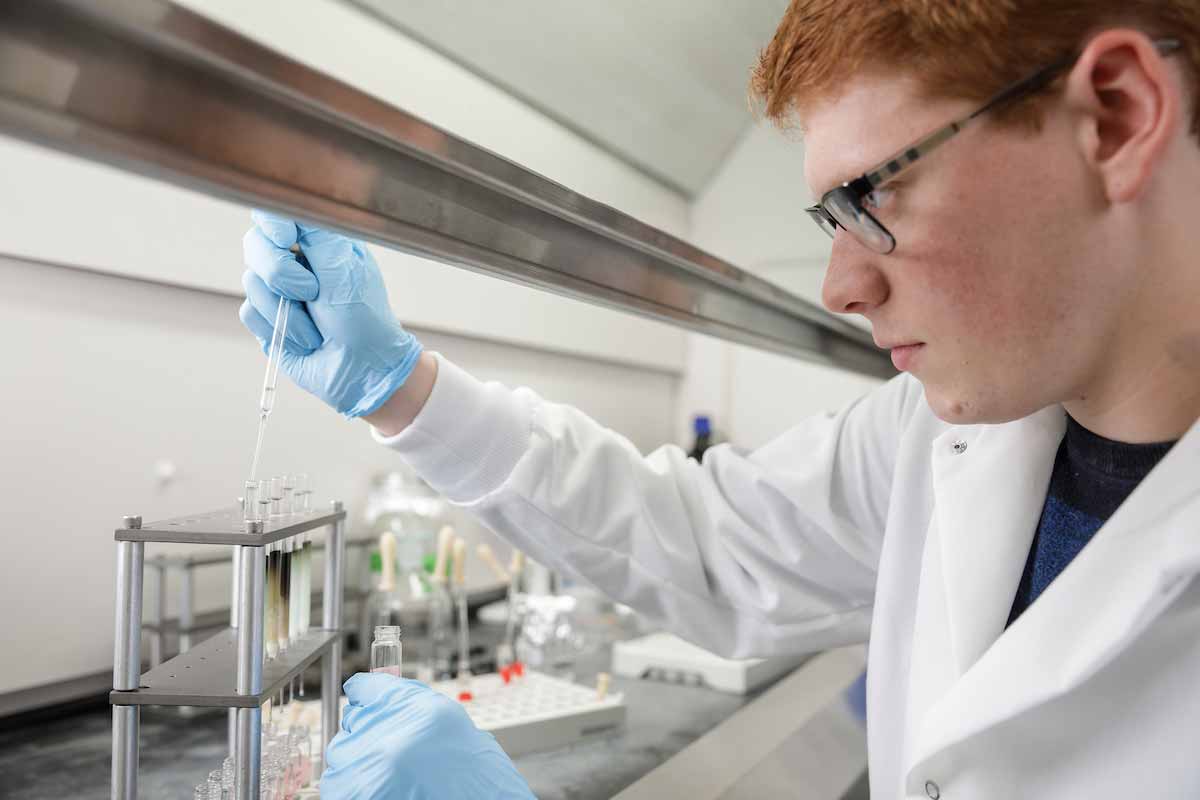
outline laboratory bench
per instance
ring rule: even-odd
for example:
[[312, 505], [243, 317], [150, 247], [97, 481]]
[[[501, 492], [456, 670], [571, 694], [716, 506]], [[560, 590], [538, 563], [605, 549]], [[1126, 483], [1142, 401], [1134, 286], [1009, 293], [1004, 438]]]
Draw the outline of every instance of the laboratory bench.
[[[624, 726], [563, 748], [517, 757], [516, 764], [540, 800], [597, 800], [619, 796], [623, 800], [686, 798], [690, 800], [779, 797], [836, 800], [865, 799], [865, 735], [843, 698], [843, 689], [861, 669], [862, 651], [853, 648], [819, 655], [772, 684], [744, 696], [722, 693], [696, 686], [613, 676], [609, 691], [623, 693], [628, 712]], [[107, 703], [53, 718], [44, 713], [0, 722], [0, 798], [101, 800], [109, 797], [111, 713]], [[227, 751], [227, 718], [223, 710], [144, 707], [141, 724], [141, 796], [148, 798], [192, 798], [192, 788], [221, 763]], [[571, 674], [578, 683], [594, 685], [598, 672], [609, 671], [610, 648], [602, 647], [575, 662]], [[472, 661], [502, 634], [497, 625], [472, 625]]]

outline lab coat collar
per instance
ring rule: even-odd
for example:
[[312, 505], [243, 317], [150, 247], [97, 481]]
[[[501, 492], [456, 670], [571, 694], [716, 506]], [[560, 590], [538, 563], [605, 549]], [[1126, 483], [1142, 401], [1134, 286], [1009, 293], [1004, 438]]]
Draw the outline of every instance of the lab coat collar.
[[[969, 444], [957, 463], [977, 480], [964, 484], [942, 459], [935, 458], [936, 499], [940, 507], [935, 525], [944, 564], [945, 597], [955, 656], [965, 670], [919, 720], [909, 762], [913, 775], [920, 774], [927, 761], [955, 743], [1072, 690], [1110, 661], [1160, 615], [1200, 571], [1200, 540], [1195, 525], [1200, 506], [1200, 421], [1180, 440], [1069, 565], [1010, 628], [1003, 627], [1038, 517], [1030, 509], [1040, 510], [1065, 416], [1045, 411], [1014, 424], [1010, 432], [997, 427], [958, 435]], [[986, 479], [982, 469], [966, 461], [970, 453], [996, 470]], [[1003, 485], [1010, 480], [1028, 494], [1020, 497]], [[1018, 542], [1006, 547], [995, 538], [1010, 535]], [[1030, 448], [1023, 454], [1016, 449], [1023, 443]], [[1013, 503], [1006, 509], [997, 499]]]
[[1058, 405], [1011, 423], [952, 428], [933, 442], [932, 463], [935, 500], [935, 541], [925, 545], [939, 547], [952, 672], [956, 677], [967, 671], [1003, 631], [1041, 513], [1055, 457], [1066, 427], [1066, 414]]

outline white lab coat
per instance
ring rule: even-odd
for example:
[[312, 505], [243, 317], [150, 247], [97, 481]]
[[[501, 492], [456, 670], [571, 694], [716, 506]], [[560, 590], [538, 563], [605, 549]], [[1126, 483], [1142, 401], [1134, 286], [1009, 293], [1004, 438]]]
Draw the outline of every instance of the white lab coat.
[[1066, 417], [1057, 405], [1006, 425], [953, 426], [934, 417], [916, 380], [902, 374], [833, 418], [809, 419], [754, 453], [718, 446], [698, 465], [673, 446], [643, 457], [624, 439], [569, 407], [544, 402], [530, 391], [480, 383], [443, 359], [432, 396], [413, 426], [383, 443], [399, 451], [430, 483], [536, 559], [581, 577], [701, 646], [732, 657], [821, 649], [869, 639], [868, 732], [872, 797], [996, 798], [1200, 798], [1200, 581], [1192, 580], [1200, 568], [1200, 424], [1178, 443], [1067, 568], [1010, 628], [1004, 628], [1040, 514]]

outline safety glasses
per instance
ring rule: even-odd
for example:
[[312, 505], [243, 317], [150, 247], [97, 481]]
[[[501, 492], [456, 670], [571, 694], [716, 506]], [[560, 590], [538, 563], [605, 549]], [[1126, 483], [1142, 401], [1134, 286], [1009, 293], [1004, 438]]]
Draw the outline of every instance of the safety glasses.
[[[840, 227], [867, 247], [880, 254], [889, 254], [895, 249], [896, 241], [892, 233], [871, 214], [867, 206], [876, 205], [871, 198], [873, 193], [919, 160], [925, 157], [986, 113], [1011, 104], [1044, 89], [1063, 71], [1072, 66], [1080, 55], [1075, 53], [1058, 60], [995, 94], [981, 107], [966, 117], [954, 121], [917, 141], [859, 177], [825, 193], [820, 202], [804, 210], [831, 239]], [[1168, 55], [1182, 47], [1178, 39], [1160, 39], [1153, 42], [1161, 54]]]

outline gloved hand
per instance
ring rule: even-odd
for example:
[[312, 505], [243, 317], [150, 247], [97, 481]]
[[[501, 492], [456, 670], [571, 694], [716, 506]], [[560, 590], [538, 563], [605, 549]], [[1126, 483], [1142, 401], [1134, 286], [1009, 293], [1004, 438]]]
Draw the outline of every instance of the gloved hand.
[[418, 682], [380, 673], [357, 673], [343, 685], [349, 703], [342, 717], [341, 728], [326, 750], [326, 767], [319, 784], [322, 800], [519, 800], [535, 800], [528, 786], [491, 734], [478, 730], [459, 703]]
[[[415, 366], [422, 349], [420, 343], [400, 326], [392, 314], [383, 281], [374, 259], [363, 244], [334, 233], [257, 210], [251, 215], [255, 224], [243, 239], [244, 261], [249, 268], [242, 277], [247, 298], [239, 314], [244, 325], [257, 337], [265, 352], [269, 346], [280, 296], [295, 301], [290, 309], [281, 368], [297, 384], [348, 417], [357, 417], [373, 413], [403, 384]], [[304, 268], [289, 248], [297, 243], [312, 270]]]

